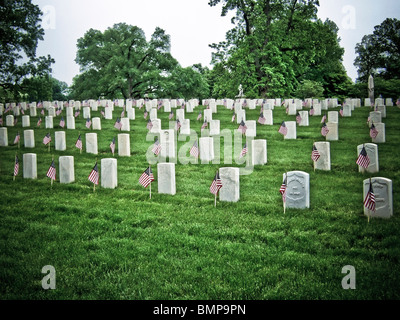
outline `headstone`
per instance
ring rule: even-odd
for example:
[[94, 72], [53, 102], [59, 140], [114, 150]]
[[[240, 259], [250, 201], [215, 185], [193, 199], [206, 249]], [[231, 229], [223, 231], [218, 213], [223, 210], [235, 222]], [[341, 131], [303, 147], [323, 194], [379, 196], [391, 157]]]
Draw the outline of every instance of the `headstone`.
[[368, 167], [365, 170], [363, 167], [359, 166], [359, 172], [364, 172], [375, 173], [379, 172], [379, 166], [378, 149], [378, 145], [373, 143], [366, 143], [357, 146], [357, 157], [359, 156], [361, 151], [364, 145], [368, 157], [370, 162]]
[[37, 115], [37, 110], [36, 106], [30, 106], [30, 116], [32, 117], [36, 117]]
[[66, 117], [74, 116], [73, 108], [71, 107], [67, 107], [65, 108], [66, 112]]
[[[291, 208], [304, 209], [310, 207], [310, 185], [309, 174], [305, 172], [301, 171], [291, 171], [287, 173], [286, 205], [286, 208]], [[283, 179], [285, 178], [285, 174], [283, 174]]]
[[97, 133], [86, 133], [85, 138], [86, 136], [86, 152], [89, 153], [94, 154], [98, 154], [97, 135]]
[[118, 183], [117, 176], [117, 159], [113, 158], [105, 158], [101, 159], [101, 187], [106, 188], [112, 189], [116, 188]]
[[265, 125], [273, 125], [273, 111], [271, 110], [264, 110], [263, 114], [266, 120], [265, 121]]
[[52, 106], [48, 108], [48, 116], [55, 117], [56, 115], [56, 111], [54, 107]]
[[101, 130], [101, 119], [99, 117], [95, 117], [93, 118], [92, 119], [92, 129], [95, 130]]
[[246, 122], [246, 111], [244, 110], [238, 110], [237, 115], [236, 113], [236, 118], [237, 124], [240, 124], [242, 120], [245, 122]]
[[376, 108], [376, 111], [381, 112], [381, 116], [382, 118], [386, 118], [386, 106], [382, 105], [378, 105]]
[[290, 102], [288, 110], [288, 115], [296, 115], [297, 113], [296, 104], [291, 102]]
[[121, 131], [124, 131], [129, 132], [130, 130], [130, 123], [129, 118], [125, 117], [120, 119], [121, 120], [122, 126]]
[[169, 112], [167, 113], [171, 112], [171, 105], [169, 100], [164, 100], [163, 104], [164, 110], [164, 112]]
[[6, 118], [6, 126], [9, 127], [13, 127], [14, 125], [14, 116], [12, 115], [7, 115]]
[[372, 138], [372, 143], [385, 143], [385, 123], [374, 123], [374, 125], [376, 129], [378, 132], [377, 136], [374, 138]]
[[339, 122], [338, 115], [339, 114], [338, 111], [328, 111], [328, 122], [333, 123], [337, 123]]
[[128, 134], [118, 134], [118, 155], [121, 156], [126, 156], [130, 157], [131, 156], [130, 147], [130, 135]]
[[56, 131], [55, 134], [55, 150], [60, 151], [65, 151], [66, 149], [66, 136], [65, 131]]
[[30, 116], [28, 115], [23, 115], [22, 118], [22, 127], [29, 127], [30, 125]]
[[385, 105], [388, 107], [392, 107], [393, 106], [393, 102], [392, 98], [386, 98]]
[[[392, 180], [385, 178], [379, 177], [370, 178], [371, 180], [373, 190], [375, 197], [375, 212], [368, 210], [364, 205], [364, 214], [373, 218], [377, 217], [382, 218], [390, 218], [393, 214], [393, 201]], [[370, 184], [370, 179], [365, 179], [363, 182], [363, 202], [366, 197], [369, 190]]]
[[309, 126], [309, 118], [308, 111], [299, 111], [299, 114], [301, 118], [301, 122], [300, 120], [299, 126]]
[[204, 109], [204, 121], [210, 122], [212, 119], [212, 113], [211, 109]]
[[320, 155], [319, 159], [317, 161], [313, 161], [315, 170], [319, 170], [330, 171], [331, 169], [330, 145], [330, 142], [315, 142], [315, 146]]
[[352, 109], [351, 105], [350, 105], [347, 104], [343, 106], [343, 117], [351, 117]]
[[183, 135], [190, 135], [190, 119], [183, 119], [183, 121], [181, 123], [181, 127], [179, 133]]
[[373, 122], [374, 124], [382, 122], [382, 118], [381, 113], [380, 111], [373, 111], [369, 113], [369, 126], [370, 128]]
[[329, 131], [327, 135], [326, 136], [326, 140], [329, 141], [335, 141], [339, 140], [338, 123], [339, 122], [330, 122], [326, 123], [326, 124]]
[[246, 128], [247, 126], [246, 133], [246, 137], [256, 137], [256, 120], [248, 120], [245, 122]]
[[210, 136], [212, 136], [219, 135], [220, 133], [220, 120], [211, 120], [210, 123]]
[[163, 159], [169, 157], [171, 161], [172, 160], [176, 159], [176, 152], [177, 154], [175, 143], [175, 130], [173, 129], [170, 129], [166, 130], [161, 130], [160, 133], [160, 140], [161, 148], [160, 155]]
[[267, 141], [264, 139], [257, 139], [252, 141], [252, 164], [255, 165], [263, 165], [267, 163]]
[[202, 137], [200, 138], [199, 139], [200, 159], [200, 160], [203, 163], [207, 163], [213, 160], [214, 158], [214, 153], [213, 138], [211, 137]]
[[4, 147], [8, 146], [8, 129], [5, 127], [0, 127], [0, 146]]
[[112, 114], [112, 109], [109, 105], [108, 107], [105, 107], [104, 110], [105, 116], [104, 114], [105, 119], [110, 120], [111, 120], [113, 115]]
[[157, 110], [156, 108], [152, 108], [150, 111], [150, 120], [158, 119], [157, 118]]
[[284, 135], [284, 139], [287, 140], [296, 139], [297, 137], [296, 125], [296, 121], [285, 121], [285, 124], [287, 128], [287, 133], [285, 137]]
[[158, 193], [162, 194], [166, 194], [175, 195], [176, 193], [175, 169], [175, 164], [173, 163], [158, 163], [157, 166], [157, 175], [158, 189]]
[[60, 156], [59, 159], [59, 171], [60, 183], [66, 184], [75, 182], [74, 167], [74, 157], [72, 156]]
[[219, 200], [225, 202], [235, 202], [239, 201], [240, 197], [240, 183], [239, 185], [240, 179], [239, 168], [231, 167], [224, 167], [219, 169], [219, 175], [222, 183], [222, 187], [219, 191]]
[[161, 119], [154, 119], [152, 122], [153, 127], [151, 128], [150, 133], [160, 133], [161, 129]]
[[70, 116], [66, 117], [66, 119], [67, 129], [75, 130], [75, 120], [74, 116]]
[[23, 178], [28, 179], [37, 179], [37, 155], [33, 153], [26, 153], [24, 154], [23, 155]]
[[46, 116], [45, 119], [45, 128], [48, 129], [52, 129], [53, 127], [53, 116]]
[[35, 146], [34, 130], [24, 130], [24, 147], [27, 148], [34, 148]]
[[135, 109], [133, 108], [128, 108], [127, 106], [127, 116], [129, 119], [130, 120], [135, 120]]
[[90, 107], [83, 107], [83, 118], [85, 118], [86, 119], [91, 117]]
[[321, 104], [321, 110], [325, 110], [324, 111], [328, 110], [328, 101], [326, 100], [322, 100], [320, 106]]
[[371, 102], [370, 98], [365, 98], [364, 102], [364, 106], [369, 107], [371, 107]]

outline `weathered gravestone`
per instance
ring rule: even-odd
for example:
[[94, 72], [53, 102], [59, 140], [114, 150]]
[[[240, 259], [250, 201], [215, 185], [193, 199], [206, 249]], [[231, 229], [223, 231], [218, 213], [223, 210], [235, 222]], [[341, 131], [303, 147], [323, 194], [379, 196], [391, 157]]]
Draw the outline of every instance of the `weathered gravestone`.
[[301, 122], [300, 120], [299, 126], [309, 126], [309, 118], [308, 111], [299, 111], [299, 114], [301, 118]]
[[66, 149], [66, 136], [65, 131], [56, 131], [55, 134], [55, 150], [60, 151], [65, 151]]
[[160, 157], [164, 159], [169, 158], [171, 163], [175, 161], [177, 156], [176, 157], [177, 152], [175, 142], [175, 130], [173, 129], [169, 129], [167, 130], [161, 130], [160, 133], [160, 142], [161, 146]]
[[95, 130], [101, 130], [101, 119], [99, 117], [95, 117], [93, 118], [92, 119], [92, 129]]
[[67, 118], [66, 116], [67, 129], [75, 130], [75, 120], [74, 116], [68, 116]]
[[365, 147], [365, 150], [367, 154], [367, 156], [369, 160], [369, 164], [367, 168], [361, 167], [363, 166], [358, 165], [359, 169], [359, 172], [364, 172], [375, 173], [379, 172], [379, 164], [378, 149], [378, 145], [373, 143], [366, 143], [357, 146], [357, 157], [359, 156], [361, 152], [363, 147]]
[[212, 118], [212, 113], [211, 109], [204, 109], [204, 121], [211, 122]]
[[374, 138], [372, 138], [372, 143], [385, 143], [385, 123], [374, 123], [375, 129], [376, 129], [378, 133], [376, 137]]
[[245, 124], [247, 128], [246, 131], [246, 137], [256, 137], [256, 120], [247, 120]]
[[130, 122], [128, 117], [125, 117], [120, 119], [122, 125], [121, 130], [122, 131], [124, 131], [129, 132], [130, 130]]
[[326, 140], [329, 141], [335, 141], [339, 140], [339, 133], [338, 126], [338, 122], [330, 122], [326, 123], [326, 124], [329, 131], [326, 136]]
[[220, 120], [211, 120], [210, 123], [210, 136], [212, 136], [219, 135], [220, 133]]
[[338, 123], [339, 121], [338, 114], [340, 114], [336, 111], [328, 111], [328, 122], [333, 123]]
[[121, 156], [126, 156], [130, 157], [131, 156], [130, 147], [130, 135], [128, 134], [118, 134], [118, 155]]
[[[287, 173], [287, 178], [286, 201], [286, 208], [291, 208], [304, 209], [310, 207], [310, 185], [309, 174], [305, 172], [301, 171], [291, 171]], [[283, 174], [283, 179], [285, 179], [285, 174]]]
[[175, 169], [175, 163], [158, 163], [157, 166], [157, 177], [158, 189], [158, 193], [162, 194], [166, 194], [175, 195], [176, 193]]
[[60, 183], [66, 184], [75, 182], [74, 167], [74, 157], [72, 156], [60, 156], [59, 159], [59, 171]]
[[[393, 201], [392, 180], [385, 178], [379, 177], [371, 178], [372, 187], [375, 198], [375, 211], [370, 210], [364, 205], [364, 214], [368, 216], [373, 218], [377, 217], [382, 218], [390, 218], [393, 214]], [[370, 188], [370, 179], [365, 179], [363, 182], [363, 200], [365, 201], [367, 195]]]
[[181, 127], [179, 133], [182, 135], [190, 135], [190, 119], [183, 119], [183, 121], [181, 123]]
[[372, 123], [377, 124], [375, 123], [380, 123], [382, 122], [382, 118], [381, 113], [380, 111], [373, 111], [369, 113], [369, 127], [371, 127]]
[[296, 125], [296, 121], [287, 121], [285, 122], [287, 129], [287, 133], [284, 137], [285, 140], [290, 140], [295, 139], [297, 138]]
[[271, 110], [264, 110], [263, 115], [264, 113], [265, 121], [265, 125], [273, 125], [273, 111]]
[[239, 168], [231, 167], [224, 167], [219, 169], [219, 173], [222, 184], [222, 186], [219, 192], [219, 200], [226, 202], [235, 202], [239, 201], [240, 197], [240, 186], [239, 182], [240, 174]]
[[31, 118], [32, 117], [36, 117], [37, 115], [37, 111], [36, 106], [30, 106], [30, 111], [29, 109], [30, 113]]
[[98, 154], [97, 134], [98, 133], [86, 133], [85, 138], [86, 136], [86, 152], [89, 153], [94, 154]]
[[331, 166], [330, 147], [330, 142], [315, 142], [314, 144], [316, 148], [320, 155], [320, 156], [317, 161], [313, 161], [315, 170], [323, 170], [327, 171], [331, 170]]
[[264, 139], [257, 139], [252, 141], [252, 165], [263, 165], [267, 163], [267, 141]]
[[0, 127], [0, 146], [4, 147], [8, 146], [8, 132], [6, 127]]
[[6, 118], [6, 126], [9, 127], [13, 127], [14, 125], [14, 116], [12, 115], [7, 115]]
[[213, 160], [214, 160], [214, 151], [213, 138], [211, 137], [202, 137], [200, 138], [199, 139], [199, 147], [200, 161], [203, 163], [207, 163]]
[[28, 115], [23, 115], [22, 118], [22, 127], [29, 127], [30, 125], [30, 116]]
[[53, 116], [46, 116], [45, 119], [45, 128], [48, 129], [52, 129], [53, 127]]
[[237, 124], [240, 124], [242, 120], [245, 122], [246, 122], [246, 111], [244, 110], [238, 110], [237, 114], [236, 115], [236, 120]]
[[106, 188], [112, 189], [116, 188], [118, 183], [117, 174], [117, 159], [113, 158], [103, 158], [105, 159], [101, 159], [101, 187]]
[[37, 179], [37, 155], [33, 153], [25, 153], [27, 154], [23, 154], [23, 178], [28, 179]]

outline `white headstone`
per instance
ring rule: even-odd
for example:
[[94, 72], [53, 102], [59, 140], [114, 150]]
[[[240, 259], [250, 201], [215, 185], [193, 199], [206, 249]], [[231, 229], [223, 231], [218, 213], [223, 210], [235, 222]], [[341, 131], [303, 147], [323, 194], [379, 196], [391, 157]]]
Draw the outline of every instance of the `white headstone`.
[[67, 130], [68, 129], [76, 130], [75, 129], [75, 120], [74, 116], [70, 116], [66, 117]]
[[240, 124], [242, 120], [245, 122], [246, 122], [246, 111], [244, 110], [238, 110], [236, 116], [236, 120], [237, 124]]
[[[286, 208], [293, 208], [304, 209], [310, 207], [310, 185], [309, 174], [305, 172], [301, 171], [291, 171], [287, 173], [286, 205]], [[283, 174], [283, 179], [285, 178], [285, 174]]]
[[210, 136], [219, 135], [220, 133], [220, 120], [211, 120], [210, 123]]
[[288, 115], [296, 115], [297, 113], [296, 105], [297, 104], [293, 103], [290, 102], [288, 110]]
[[385, 123], [374, 123], [374, 125], [376, 129], [378, 132], [377, 136], [374, 138], [372, 138], [372, 143], [385, 143]]
[[326, 136], [326, 140], [329, 141], [335, 141], [339, 140], [339, 133], [338, 126], [338, 122], [330, 122], [326, 123], [326, 124], [329, 131], [327, 135]]
[[95, 130], [101, 130], [101, 118], [99, 117], [95, 117], [93, 118], [92, 119], [92, 129]]
[[106, 188], [112, 189], [116, 188], [118, 183], [117, 174], [117, 159], [113, 158], [105, 158], [101, 159], [101, 187]]
[[97, 135], [97, 133], [86, 133], [85, 138], [86, 136], [86, 151], [87, 153], [98, 154]]
[[296, 139], [297, 137], [296, 125], [296, 121], [286, 121], [285, 124], [287, 128], [287, 133], [285, 137], [284, 135], [284, 139], [287, 140]]
[[386, 98], [385, 105], [388, 107], [392, 107], [393, 106], [393, 102], [392, 98]]
[[152, 125], [153, 125], [150, 131], [150, 133], [160, 133], [161, 129], [161, 119], [155, 119], [152, 121]]
[[212, 119], [212, 113], [211, 109], [204, 109], [204, 121], [210, 122]]
[[30, 116], [35, 117], [37, 116], [37, 111], [36, 106], [30, 106]]
[[60, 151], [65, 151], [66, 149], [66, 135], [65, 131], [56, 131], [55, 134], [55, 150]]
[[[377, 217], [382, 218], [390, 218], [393, 214], [393, 201], [392, 180], [385, 178], [379, 177], [371, 178], [371, 181], [376, 203], [375, 204], [375, 212], [368, 210], [364, 205], [364, 214], [373, 218]], [[365, 199], [369, 190], [370, 184], [370, 180], [366, 178], [363, 182], [363, 203]]]
[[72, 156], [60, 156], [59, 159], [59, 171], [60, 183], [66, 184], [75, 182], [74, 167], [74, 157]]
[[265, 125], [273, 125], [273, 111], [271, 110], [264, 110], [263, 114], [266, 120], [265, 121]]
[[376, 111], [381, 112], [381, 116], [382, 118], [386, 118], [386, 106], [382, 105], [378, 105], [376, 108]]
[[150, 120], [158, 119], [157, 118], [157, 110], [156, 108], [152, 108], [150, 111]]
[[24, 130], [24, 147], [27, 148], [34, 148], [35, 146], [34, 130]]
[[346, 104], [346, 105], [343, 106], [343, 117], [351, 117], [352, 112], [352, 108], [351, 105]]
[[175, 144], [175, 130], [171, 129], [167, 129], [169, 130], [161, 130], [160, 133], [160, 140], [161, 148], [160, 155], [163, 159], [168, 157], [173, 160], [174, 159], [176, 159], [176, 154], [177, 152]]
[[9, 127], [13, 127], [14, 125], [14, 116], [12, 115], [7, 115], [6, 118], [6, 126]]
[[320, 155], [319, 159], [317, 161], [313, 161], [314, 165], [314, 169], [320, 170], [329, 171], [331, 170], [331, 166], [330, 147], [330, 142], [315, 142], [315, 146]]
[[56, 116], [56, 112], [55, 108], [51, 106], [51, 107], [48, 108], [48, 116], [54, 117]]
[[126, 156], [130, 157], [131, 156], [130, 147], [130, 135], [128, 134], [118, 134], [118, 155], [121, 156]]
[[83, 118], [85, 118], [86, 119], [91, 117], [90, 107], [83, 107]]
[[6, 127], [0, 127], [0, 146], [4, 147], [7, 146], [8, 146], [8, 132]]
[[301, 122], [300, 120], [299, 126], [309, 126], [309, 118], [308, 111], [299, 111], [299, 114], [301, 118]]
[[166, 194], [175, 195], [176, 193], [175, 169], [175, 164], [173, 163], [158, 163], [157, 166], [157, 175], [158, 189], [158, 193], [162, 194]]
[[53, 117], [51, 116], [46, 116], [45, 119], [45, 128], [50, 129], [54, 128], [53, 127]]
[[24, 154], [23, 155], [23, 178], [28, 179], [37, 179], [37, 155], [33, 153], [26, 153]]
[[179, 133], [183, 135], [190, 135], [190, 119], [183, 119], [181, 123], [181, 127]]
[[334, 123], [338, 123], [339, 122], [338, 115], [339, 114], [338, 111], [328, 111], [328, 122]]
[[369, 107], [371, 106], [371, 102], [370, 98], [365, 98], [364, 102], [364, 106]]
[[256, 137], [256, 120], [248, 120], [245, 122], [246, 128], [247, 126], [246, 133], [246, 137]]
[[373, 143], [366, 143], [357, 146], [357, 159], [364, 145], [368, 157], [370, 162], [368, 167], [365, 170], [363, 167], [359, 166], [359, 172], [364, 172], [375, 173], [379, 172], [379, 164], [378, 149], [378, 145]]
[[127, 116], [129, 119], [130, 120], [135, 120], [135, 109], [133, 108], [128, 108], [127, 106]]
[[23, 115], [22, 118], [22, 127], [29, 127], [30, 125], [30, 116], [28, 115]]
[[267, 141], [264, 139], [257, 139], [252, 141], [252, 164], [255, 165], [263, 165], [267, 163]]
[[382, 122], [382, 118], [381, 113], [380, 111], [373, 111], [369, 113], [369, 127], [371, 127], [371, 124], [374, 123], [374, 124]]
[[125, 117], [120, 119], [122, 124], [121, 132], [122, 131], [124, 131], [129, 132], [130, 130], [130, 122], [128, 117]]
[[109, 107], [105, 107], [104, 110], [105, 116], [104, 114], [105, 119], [110, 120], [111, 120], [113, 115], [112, 114], [113, 112], [112, 107], [108, 106]]
[[200, 161], [203, 163], [207, 163], [213, 160], [214, 158], [214, 153], [213, 138], [211, 137], [203, 137], [199, 138]]
[[219, 200], [226, 202], [235, 202], [239, 201], [240, 197], [240, 183], [239, 185], [240, 179], [239, 168], [229, 167], [224, 167], [219, 169], [219, 173], [222, 184], [222, 186], [219, 192]]

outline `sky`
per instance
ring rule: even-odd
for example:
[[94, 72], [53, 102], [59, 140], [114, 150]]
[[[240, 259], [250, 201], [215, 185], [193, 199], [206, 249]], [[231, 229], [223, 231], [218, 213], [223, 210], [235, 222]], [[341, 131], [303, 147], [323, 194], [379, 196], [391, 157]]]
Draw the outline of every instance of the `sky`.
[[[212, 49], [208, 45], [224, 41], [226, 32], [232, 28], [231, 19], [233, 12], [225, 17], [221, 17], [221, 5], [211, 8], [206, 0], [69, 0], [32, 0], [43, 11], [42, 26], [45, 31], [44, 40], [38, 43], [37, 56], [50, 54], [56, 61], [52, 66], [54, 78], [65, 82], [71, 86], [73, 77], [79, 74], [79, 65], [75, 64], [77, 40], [82, 37], [91, 28], [103, 31], [117, 23], [124, 22], [128, 24], [137, 26], [143, 30], [148, 40], [157, 26], [163, 29], [170, 35], [171, 45], [171, 53], [183, 68], [198, 63], [210, 67]], [[339, 28], [340, 45], [345, 49], [343, 63], [349, 76], [354, 82], [357, 77], [357, 71], [353, 64], [356, 56], [355, 51], [356, 44], [360, 42], [363, 36], [372, 33], [375, 26], [380, 24], [387, 18], [395, 18], [400, 19], [400, 0], [320, 0], [320, 6], [318, 10], [318, 17], [323, 21], [328, 18], [336, 23]]]

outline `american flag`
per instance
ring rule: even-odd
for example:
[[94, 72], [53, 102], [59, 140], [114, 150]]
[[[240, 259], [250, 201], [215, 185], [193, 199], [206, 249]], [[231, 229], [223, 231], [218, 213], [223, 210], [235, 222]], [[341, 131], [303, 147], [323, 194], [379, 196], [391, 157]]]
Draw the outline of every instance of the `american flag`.
[[247, 102], [245, 98], [242, 105], [244, 107], [246, 107], [247, 106]]
[[125, 115], [125, 109], [123, 109], [122, 113], [121, 111], [121, 116], [120, 116], [122, 119]]
[[60, 124], [59, 122], [60, 127], [64, 128], [65, 126], [65, 122], [63, 117], [61, 117]]
[[283, 202], [286, 202], [286, 197], [287, 181], [287, 177], [285, 174], [285, 178], [280, 188], [279, 192], [281, 193]]
[[370, 160], [367, 154], [365, 147], [363, 146], [361, 151], [356, 162], [356, 164], [364, 168], [368, 168], [369, 164], [370, 164]]
[[197, 117], [197, 121], [201, 120], [202, 116], [202, 115], [201, 111], [200, 111]]
[[139, 179], [139, 183], [145, 188], [153, 181], [154, 181], [154, 177], [152, 171], [150, 167], [148, 167], [142, 174]]
[[217, 172], [212, 183], [210, 187], [210, 191], [212, 194], [216, 195], [221, 188], [222, 188], [222, 182], [219, 175], [219, 172]]
[[53, 180], [56, 180], [56, 170], [54, 162], [54, 160], [52, 160], [52, 162], [48, 170], [46, 175]]
[[400, 99], [397, 99], [396, 104], [398, 106], [400, 106]]
[[122, 126], [122, 124], [120, 118], [117, 118], [116, 123], [115, 121], [114, 127], [119, 130], [121, 130]]
[[80, 115], [80, 111], [78, 110], [77, 110], [74, 115], [75, 117], [75, 118], [79, 116]]
[[51, 142], [51, 140], [50, 133], [49, 133], [44, 137], [43, 142], [43, 144], [47, 145], [47, 144]]
[[199, 154], [198, 144], [196, 139], [191, 149], [190, 150], [190, 155], [195, 156], [193, 157], [197, 158]]
[[159, 100], [158, 103], [158, 108], [159, 110], [162, 106], [162, 100]]
[[181, 109], [184, 109], [185, 107], [185, 102], [183, 101], [181, 105]]
[[96, 162], [89, 176], [88, 175], [88, 180], [97, 185], [98, 185], [99, 178], [99, 174], [98, 169], [97, 162]]
[[179, 131], [181, 127], [181, 123], [180, 123], [179, 119], [177, 119], [176, 124], [176, 130]]
[[373, 123], [371, 124], [370, 133], [370, 137], [374, 139], [378, 134], [378, 132], [375, 127]]
[[75, 145], [78, 149], [82, 150], [82, 143], [81, 136], [80, 134], [77, 140]]
[[89, 116], [86, 121], [86, 124], [85, 124], [88, 129], [90, 129], [91, 125], [91, 119], [90, 121]]
[[23, 106], [19, 104], [21, 113], [24, 115], [24, 111], [22, 107]]
[[329, 130], [325, 122], [324, 122], [321, 129], [321, 133], [324, 137], [325, 136], [329, 133]]
[[258, 123], [263, 124], [265, 124], [266, 120], [266, 118], [264, 116], [262, 111], [261, 111], [258, 121]]
[[17, 155], [15, 158], [14, 174], [14, 176], [17, 176], [19, 171], [19, 160]]
[[236, 118], [236, 116], [235, 112], [233, 112], [232, 119], [231, 121], [234, 122]]
[[242, 134], [245, 134], [247, 129], [247, 127], [244, 122], [243, 120], [242, 120], [239, 126], [238, 131], [242, 132]]
[[41, 111], [42, 116], [43, 115], [45, 114], [44, 109], [41, 110]]
[[284, 121], [283, 121], [278, 131], [280, 133], [285, 136], [287, 135], [287, 130], [288, 132], [286, 125]]
[[371, 180], [370, 179], [369, 190], [367, 194], [365, 199], [364, 200], [364, 206], [368, 209], [372, 211], [375, 211], [375, 203], [376, 205], [375, 195], [373, 191], [372, 184]]
[[17, 144], [20, 140], [20, 133], [18, 132], [15, 138], [14, 143], [15, 144]]
[[155, 155], [158, 155], [160, 153], [161, 149], [161, 145], [157, 137], [156, 138], [152, 151]]
[[299, 113], [297, 113], [296, 118], [297, 125], [298, 123], [299, 125], [302, 119]]
[[39, 119], [37, 123], [37, 127], [40, 127], [42, 120], [39, 116]]
[[146, 109], [144, 112], [144, 119], [147, 119], [148, 113]]
[[248, 152], [247, 143], [245, 143], [243, 148], [240, 154], [239, 158], [240, 158], [244, 157], [247, 153]]
[[110, 144], [111, 151], [114, 155], [115, 150], [115, 136]]
[[343, 108], [342, 106], [339, 112], [342, 117], [343, 117], [344, 111], [343, 112]]
[[201, 128], [201, 129], [205, 129], [208, 125], [208, 122], [205, 120]]
[[321, 120], [321, 123], [325, 123], [327, 118], [326, 115], [327, 114], [324, 114]]
[[148, 130], [151, 130], [153, 126], [151, 119], [149, 119], [146, 127], [147, 127]]
[[316, 162], [320, 157], [320, 154], [315, 145], [314, 143], [312, 150], [311, 157], [312, 160]]
[[313, 116], [315, 111], [312, 105], [311, 108], [309, 112], [310, 115]]
[[61, 106], [57, 109], [56, 114], [56, 115], [60, 115], [62, 111]]
[[105, 113], [102, 109], [100, 112], [103, 117], [105, 117]]
[[174, 114], [172, 110], [171, 111], [169, 115], [169, 120], [171, 120], [174, 116]]

